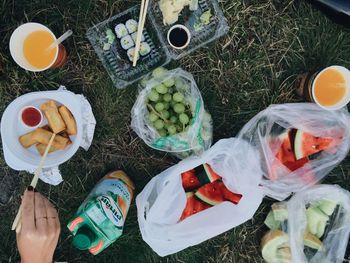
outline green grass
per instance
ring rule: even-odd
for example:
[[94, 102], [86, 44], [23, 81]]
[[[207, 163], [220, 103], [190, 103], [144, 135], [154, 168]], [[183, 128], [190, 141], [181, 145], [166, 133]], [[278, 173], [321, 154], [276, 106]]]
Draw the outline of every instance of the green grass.
[[[130, 128], [130, 111], [137, 94], [137, 86], [132, 86], [123, 90], [115, 89], [85, 36], [86, 30], [94, 24], [116, 14], [140, 1], [104, 0], [57, 0], [3, 0], [0, 4], [0, 112], [14, 99], [26, 92], [57, 89], [60, 83], [76, 93], [83, 93], [91, 102], [97, 121], [94, 141], [88, 153], [81, 149], [70, 161], [61, 166], [64, 182], [55, 188], [42, 183], [38, 187], [58, 208], [62, 225], [61, 239], [55, 254], [55, 260], [74, 262], [262, 262], [259, 249], [260, 240], [264, 232], [263, 222], [272, 201], [266, 198], [252, 220], [202, 244], [165, 258], [158, 257], [142, 239], [138, 228], [135, 203], [133, 204], [125, 226], [125, 233], [118, 241], [96, 258], [71, 246], [72, 239], [65, 226], [89, 191], [106, 172], [119, 168], [126, 170], [135, 183], [139, 193], [151, 178], [177, 162], [175, 158], [147, 147]], [[333, 23], [303, 1], [279, 0], [222, 0], [221, 4], [230, 26], [230, 32], [218, 41], [193, 53], [174, 64], [182, 67], [193, 74], [203, 95], [206, 107], [214, 118], [214, 140], [234, 136], [246, 122], [258, 112], [273, 103], [283, 103], [301, 101], [294, 95], [293, 82], [297, 74], [312, 69], [338, 64], [350, 67], [350, 36], [347, 31]], [[28, 21], [41, 22], [49, 27], [58, 35], [71, 28], [75, 33], [65, 44], [69, 52], [69, 62], [63, 69], [34, 74], [20, 69], [11, 58], [8, 47], [10, 35], [17, 26]], [[19, 189], [15, 192], [13, 200], [5, 207], [0, 208], [1, 223], [0, 230], [0, 256], [15, 263], [19, 259], [15, 244], [15, 235], [9, 229], [19, 204], [19, 196], [31, 179], [29, 174], [21, 172]], [[326, 183], [336, 183], [350, 191], [349, 169], [350, 163], [347, 159], [327, 177]], [[9, 171], [1, 154], [0, 161], [1, 168], [14, 177], [18, 172]]]

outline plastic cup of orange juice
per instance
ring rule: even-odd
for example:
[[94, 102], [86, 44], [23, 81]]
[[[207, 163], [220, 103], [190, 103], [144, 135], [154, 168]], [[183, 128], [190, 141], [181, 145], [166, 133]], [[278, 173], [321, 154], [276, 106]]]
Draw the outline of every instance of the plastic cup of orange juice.
[[340, 66], [330, 66], [319, 72], [315, 78], [312, 84], [312, 95], [314, 102], [324, 109], [331, 110], [336, 110], [342, 108], [348, 104], [350, 100], [350, 72], [347, 68]]
[[42, 24], [30, 22], [19, 26], [12, 34], [10, 40], [10, 52], [12, 57], [17, 64], [24, 69], [34, 72], [39, 72], [50, 68], [63, 66], [67, 58], [67, 53], [63, 45], [57, 45], [51, 49], [47, 48], [57, 39], [51, 30]]

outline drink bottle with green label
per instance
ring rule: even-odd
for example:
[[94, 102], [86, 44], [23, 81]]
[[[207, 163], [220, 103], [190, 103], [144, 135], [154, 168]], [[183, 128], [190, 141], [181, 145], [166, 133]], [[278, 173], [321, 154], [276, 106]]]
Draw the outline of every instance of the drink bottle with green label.
[[68, 229], [73, 233], [73, 245], [81, 250], [89, 250], [91, 254], [96, 255], [102, 251], [122, 235], [124, 223], [133, 197], [134, 185], [127, 175], [122, 171], [116, 171], [106, 175], [91, 192], [78, 210], [75, 217], [69, 222]]

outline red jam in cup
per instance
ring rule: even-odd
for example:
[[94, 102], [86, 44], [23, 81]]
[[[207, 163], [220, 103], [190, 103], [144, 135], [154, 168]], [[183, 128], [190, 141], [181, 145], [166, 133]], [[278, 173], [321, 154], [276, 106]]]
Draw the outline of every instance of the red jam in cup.
[[23, 109], [21, 116], [22, 120], [24, 124], [30, 127], [34, 127], [39, 125], [40, 124], [42, 119], [42, 115], [40, 111], [37, 108], [33, 107], [27, 107]]

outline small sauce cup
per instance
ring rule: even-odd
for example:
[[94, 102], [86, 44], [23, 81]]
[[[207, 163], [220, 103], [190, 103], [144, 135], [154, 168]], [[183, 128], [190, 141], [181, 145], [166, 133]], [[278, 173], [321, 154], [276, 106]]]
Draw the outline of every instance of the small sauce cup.
[[42, 113], [37, 107], [33, 106], [24, 106], [26, 107], [22, 108], [19, 114], [19, 117], [20, 121], [25, 127], [34, 129], [40, 126], [43, 120], [43, 115]]

